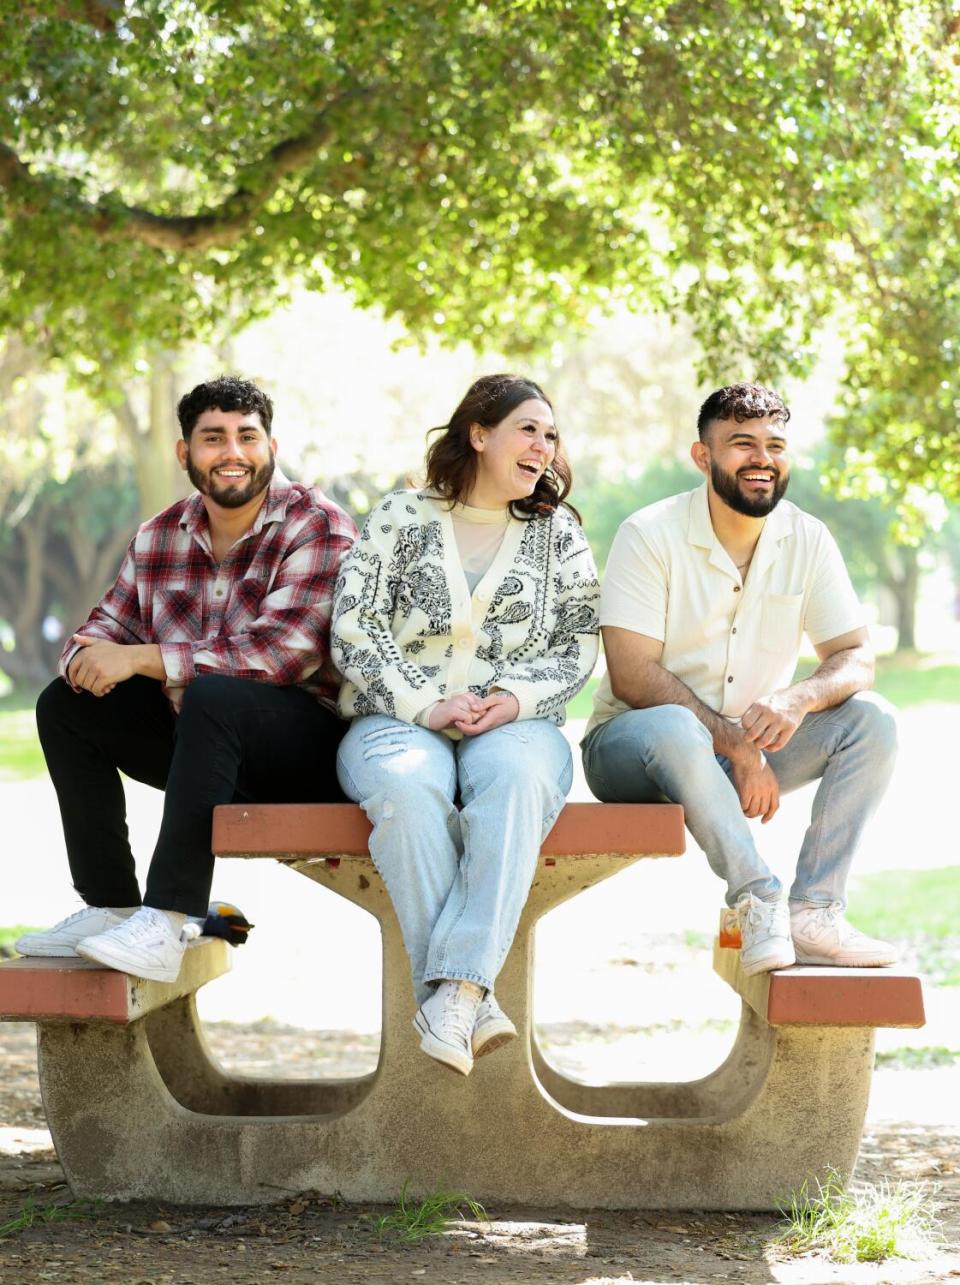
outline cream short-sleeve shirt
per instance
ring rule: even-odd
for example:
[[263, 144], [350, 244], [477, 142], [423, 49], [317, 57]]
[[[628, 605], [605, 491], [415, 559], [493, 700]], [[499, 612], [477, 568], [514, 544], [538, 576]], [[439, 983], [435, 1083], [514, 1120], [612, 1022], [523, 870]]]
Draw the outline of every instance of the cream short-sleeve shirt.
[[[864, 615], [835, 542], [824, 524], [784, 499], [766, 518], [745, 583], [712, 529], [705, 485], [641, 509], [623, 522], [611, 548], [602, 589], [600, 623], [649, 636], [664, 643], [660, 664], [688, 686], [706, 705], [730, 719], [739, 718], [752, 702], [791, 683], [804, 633], [817, 645], [863, 626]], [[630, 707], [614, 697], [606, 674], [599, 686], [587, 732]]]

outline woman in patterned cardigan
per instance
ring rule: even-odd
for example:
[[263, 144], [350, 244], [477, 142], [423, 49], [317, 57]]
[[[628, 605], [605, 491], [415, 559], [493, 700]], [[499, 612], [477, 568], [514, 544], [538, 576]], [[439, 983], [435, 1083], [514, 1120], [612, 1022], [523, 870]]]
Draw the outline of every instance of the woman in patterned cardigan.
[[340, 695], [340, 712], [354, 720], [340, 748], [337, 771], [344, 791], [363, 806], [373, 824], [369, 850], [393, 900], [410, 960], [419, 1008], [414, 1019], [424, 1053], [466, 1076], [475, 1057], [492, 1051], [517, 1034], [494, 998], [494, 981], [510, 946], [534, 873], [541, 842], [562, 807], [572, 781], [571, 753], [560, 729], [566, 704], [588, 680], [598, 652], [598, 580], [576, 511], [563, 503], [572, 483], [547, 397], [531, 380], [499, 374], [476, 380], [427, 453], [425, 488], [391, 493], [374, 509], [341, 570], [334, 607], [332, 654], [345, 679]]

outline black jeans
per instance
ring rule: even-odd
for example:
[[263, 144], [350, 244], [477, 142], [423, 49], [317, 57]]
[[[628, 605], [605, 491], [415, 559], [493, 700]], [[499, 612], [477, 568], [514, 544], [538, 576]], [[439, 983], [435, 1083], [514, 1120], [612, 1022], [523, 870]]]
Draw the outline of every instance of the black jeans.
[[166, 791], [162, 821], [143, 900], [149, 906], [196, 915], [206, 914], [213, 872], [211, 836], [213, 806], [230, 802], [326, 802], [343, 800], [336, 776], [336, 753], [346, 725], [305, 690], [220, 675], [201, 675], [186, 687], [181, 712], [175, 717], [157, 681], [136, 675], [102, 698], [75, 692], [59, 677], [41, 693], [37, 706], [37, 722], [44, 755], [58, 796], [73, 884], [86, 903], [98, 906], [134, 906], [142, 903], [127, 831], [125, 798], [119, 773]]

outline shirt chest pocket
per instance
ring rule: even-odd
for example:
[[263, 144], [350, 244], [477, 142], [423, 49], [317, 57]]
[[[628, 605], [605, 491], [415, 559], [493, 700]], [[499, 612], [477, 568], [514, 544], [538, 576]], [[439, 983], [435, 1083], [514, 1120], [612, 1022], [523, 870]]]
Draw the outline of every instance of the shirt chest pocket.
[[763, 599], [760, 635], [760, 643], [763, 650], [773, 652], [791, 651], [799, 645], [802, 628], [802, 618], [803, 595], [776, 595], [770, 594]]

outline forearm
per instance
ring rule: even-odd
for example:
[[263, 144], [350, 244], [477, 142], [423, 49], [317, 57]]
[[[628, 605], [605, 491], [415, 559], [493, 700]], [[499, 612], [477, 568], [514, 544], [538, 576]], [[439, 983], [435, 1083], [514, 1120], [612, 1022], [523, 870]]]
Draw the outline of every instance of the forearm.
[[745, 737], [741, 728], [727, 720], [700, 700], [689, 687], [658, 663], [651, 660], [640, 660], [633, 665], [629, 676], [615, 678], [611, 672], [611, 682], [614, 695], [629, 706], [638, 709], [670, 704], [680, 705], [690, 710], [711, 734], [715, 752], [733, 760], [756, 756], [758, 752]]
[[162, 682], [166, 681], [166, 673], [159, 644], [140, 644], [128, 646], [127, 650], [130, 654], [134, 673]]
[[812, 713], [839, 705], [857, 692], [869, 689], [873, 685], [875, 668], [871, 647], [861, 645], [837, 651], [823, 660], [811, 676], [789, 686], [787, 692], [802, 714]]

